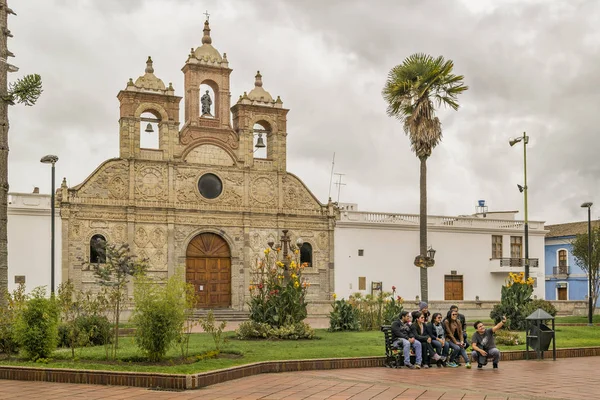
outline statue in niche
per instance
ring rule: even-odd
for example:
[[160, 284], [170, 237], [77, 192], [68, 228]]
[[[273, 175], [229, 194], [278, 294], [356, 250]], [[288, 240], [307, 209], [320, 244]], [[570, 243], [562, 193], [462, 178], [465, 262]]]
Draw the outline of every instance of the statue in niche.
[[212, 103], [212, 99], [211, 98], [208, 90], [206, 90], [206, 93], [201, 97], [202, 115], [201, 113], [202, 116], [207, 115], [211, 116], [211, 112], [210, 111]]

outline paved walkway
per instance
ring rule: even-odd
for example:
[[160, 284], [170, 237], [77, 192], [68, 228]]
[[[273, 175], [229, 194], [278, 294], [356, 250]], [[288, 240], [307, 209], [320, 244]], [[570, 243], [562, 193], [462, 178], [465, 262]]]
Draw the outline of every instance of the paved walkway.
[[384, 368], [351, 369], [273, 374], [264, 374], [227, 382], [198, 390], [183, 392], [154, 391], [136, 388], [0, 380], [0, 399], [43, 399], [47, 400], [82, 399], [155, 399], [159, 400], [218, 399], [376, 399], [462, 400], [490, 399], [600, 399], [600, 380], [596, 379], [594, 372], [600, 363], [600, 357], [560, 359], [556, 361], [523, 361], [501, 362], [499, 371], [486, 367], [482, 370], [451, 369], [409, 370], [405, 369], [395, 370]]

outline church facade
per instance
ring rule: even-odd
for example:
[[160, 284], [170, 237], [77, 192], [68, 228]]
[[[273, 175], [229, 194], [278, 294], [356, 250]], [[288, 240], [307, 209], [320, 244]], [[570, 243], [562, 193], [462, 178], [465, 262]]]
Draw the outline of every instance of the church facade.
[[[119, 157], [105, 161], [81, 184], [69, 188], [64, 180], [58, 196], [62, 221], [62, 281], [72, 280], [78, 289], [97, 289], [93, 273], [87, 268], [88, 262], [100, 262], [93, 246], [94, 241], [101, 240], [117, 245], [128, 243], [136, 256], [149, 261], [151, 275], [163, 280], [185, 267], [186, 280], [193, 284], [199, 296], [198, 308], [223, 308], [244, 309], [249, 294], [250, 270], [260, 257], [269, 242], [279, 243], [283, 229], [288, 230], [290, 241], [302, 247], [302, 256], [309, 266], [304, 273], [311, 283], [307, 297], [314, 303], [327, 303], [333, 291], [333, 237], [336, 211], [332, 204], [321, 204], [300, 179], [286, 170], [287, 112], [280, 98], [274, 99], [262, 86], [262, 76], [257, 72], [254, 89], [243, 95], [230, 107], [230, 69], [226, 54], [221, 55], [212, 45], [209, 24], [206, 20], [201, 46], [191, 51], [182, 69], [184, 76], [184, 122], [180, 124], [180, 105], [182, 98], [177, 96], [172, 85], [166, 85], [155, 75], [152, 59], [148, 58], [145, 73], [135, 81], [131, 79], [117, 97], [120, 103]], [[153, 148], [143, 147], [144, 134], [153, 130], [158, 130], [157, 145]], [[265, 153], [260, 158], [255, 149]]]

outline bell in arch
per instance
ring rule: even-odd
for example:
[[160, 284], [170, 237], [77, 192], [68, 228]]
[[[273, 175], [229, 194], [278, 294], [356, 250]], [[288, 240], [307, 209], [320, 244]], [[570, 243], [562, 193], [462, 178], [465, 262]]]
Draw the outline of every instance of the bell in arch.
[[266, 146], [265, 144], [261, 132], [260, 134], [259, 132], [257, 141], [255, 147], [255, 148], [259, 149], [260, 148], [265, 148]]
[[153, 128], [151, 124], [152, 123], [148, 123], [146, 128], [145, 131], [146, 132], [150, 133], [154, 132]]

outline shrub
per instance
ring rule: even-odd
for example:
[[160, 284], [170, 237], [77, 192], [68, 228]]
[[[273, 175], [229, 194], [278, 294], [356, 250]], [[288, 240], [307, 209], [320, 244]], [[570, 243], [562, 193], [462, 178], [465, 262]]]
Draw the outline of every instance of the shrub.
[[56, 348], [58, 336], [58, 325], [59, 313], [54, 297], [47, 299], [44, 287], [37, 287], [32, 293], [23, 310], [18, 317], [15, 328], [15, 332], [19, 347], [25, 357], [31, 360], [35, 361], [41, 358], [49, 358]]
[[359, 312], [354, 306], [343, 299], [336, 301], [334, 296], [334, 301], [332, 305], [333, 310], [330, 313], [330, 324], [329, 331], [357, 331], [360, 329], [359, 320]]
[[524, 308], [523, 313], [525, 317], [529, 316], [531, 314], [539, 308], [543, 309], [545, 311], [552, 316], [556, 316], [557, 311], [554, 305], [548, 301], [541, 299], [534, 299], [527, 303], [527, 304]]
[[396, 287], [392, 285], [392, 292], [388, 299], [386, 299], [383, 312], [383, 319], [382, 324], [389, 325], [398, 318], [399, 314], [403, 311], [403, 298], [400, 296], [396, 296]]
[[136, 345], [143, 351], [150, 361], [155, 362], [163, 358], [170, 346], [174, 344], [180, 333], [185, 320], [185, 283], [180, 275], [176, 274], [169, 278], [165, 284], [159, 284], [152, 281], [143, 275], [136, 276], [134, 290], [135, 307], [132, 322], [136, 325], [135, 338]]
[[299, 264], [299, 250], [294, 250], [294, 261], [290, 255], [283, 259], [280, 249], [272, 250], [267, 247], [264, 251], [264, 258], [258, 262], [251, 272], [252, 278], [249, 288], [250, 294], [249, 308], [251, 320], [258, 323], [265, 323], [272, 327], [276, 328], [286, 325], [294, 325], [304, 320], [307, 316], [306, 293], [310, 285], [309, 281], [302, 277], [302, 273], [307, 264]]
[[495, 340], [496, 344], [511, 346], [519, 345], [519, 333], [502, 329], [495, 332]]
[[369, 294], [365, 296], [358, 292], [351, 296], [348, 301], [350, 304], [358, 310], [359, 321], [360, 329], [365, 331], [370, 330], [379, 330], [381, 325], [385, 324], [389, 325], [394, 321], [403, 309], [403, 300], [400, 296], [396, 296], [395, 286], [392, 286], [392, 292], [381, 292], [377, 295]]
[[524, 278], [524, 273], [509, 273], [508, 281], [502, 286], [501, 293], [501, 303], [494, 306], [490, 314], [491, 319], [497, 324], [505, 315], [507, 319], [505, 326], [510, 330], [523, 330], [526, 328], [525, 313], [525, 307], [531, 300], [531, 295], [533, 291], [533, 279], [531, 278], [526, 282]]
[[4, 353], [9, 357], [18, 350], [18, 345], [15, 331], [16, 323], [20, 314], [26, 303], [27, 297], [25, 294], [25, 284], [21, 284], [11, 293], [4, 289], [0, 289], [0, 294], [5, 296], [5, 304], [0, 305], [0, 352]]
[[300, 322], [279, 327], [272, 327], [268, 324], [264, 323], [260, 323], [253, 321], [244, 321], [236, 331], [236, 334], [239, 339], [266, 338], [275, 339], [294, 340], [303, 339], [314, 339], [314, 330], [307, 324]]
[[107, 317], [102, 315], [82, 315], [77, 318], [76, 323], [82, 335], [83, 344], [92, 346], [103, 345], [111, 343], [112, 338], [111, 335], [112, 330], [111, 325]]
[[223, 330], [226, 326], [228, 322], [222, 321], [217, 327], [215, 324], [216, 321], [212, 310], [211, 309], [205, 319], [200, 319], [199, 322], [200, 325], [205, 332], [210, 334], [213, 338], [215, 345], [216, 351], [219, 352], [220, 350], [221, 343], [224, 342], [223, 335]]

